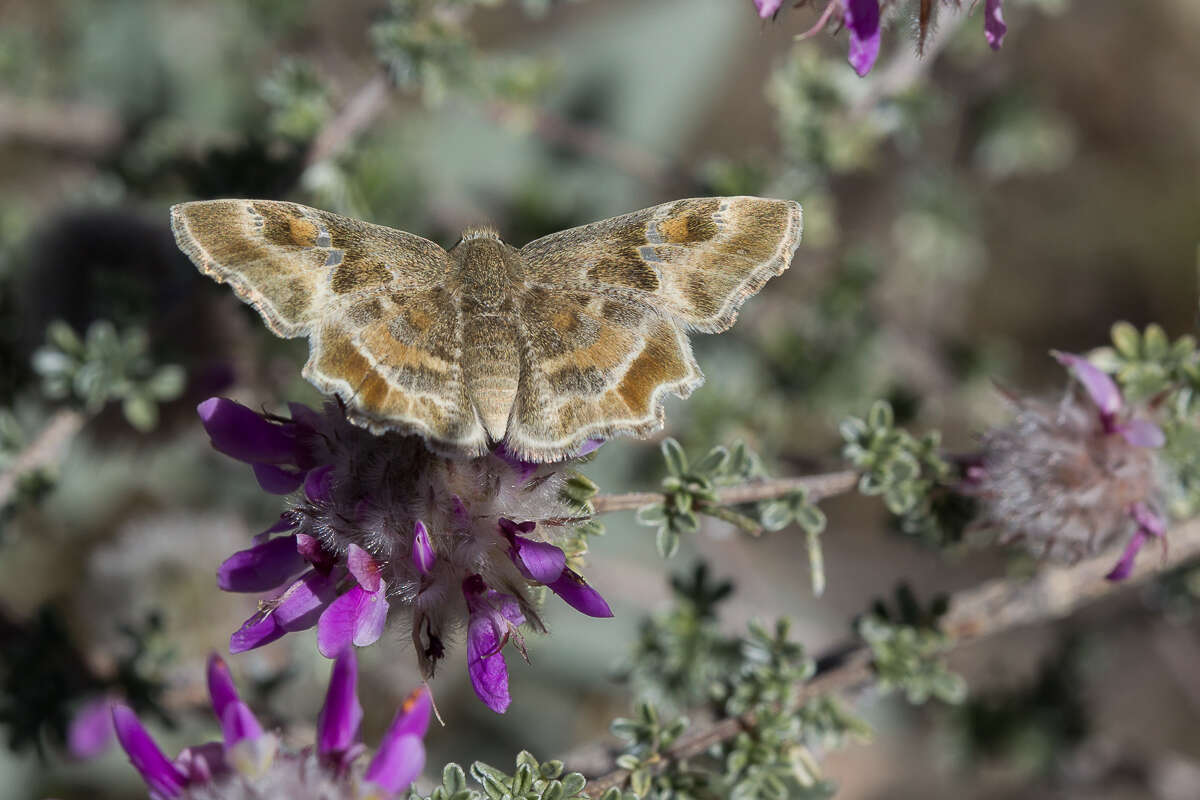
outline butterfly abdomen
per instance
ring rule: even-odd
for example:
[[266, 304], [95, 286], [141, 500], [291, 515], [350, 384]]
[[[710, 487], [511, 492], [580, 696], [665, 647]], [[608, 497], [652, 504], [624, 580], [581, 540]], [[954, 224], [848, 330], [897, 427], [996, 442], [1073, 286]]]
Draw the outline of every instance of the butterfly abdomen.
[[450, 253], [454, 266], [448, 285], [461, 305], [463, 322], [462, 345], [462, 364], [467, 393], [490, 440], [499, 441], [504, 438], [519, 384], [520, 368], [517, 333], [518, 322], [514, 297], [516, 288], [523, 286], [524, 278], [520, 257], [514, 249], [499, 240], [494, 234], [470, 230]]

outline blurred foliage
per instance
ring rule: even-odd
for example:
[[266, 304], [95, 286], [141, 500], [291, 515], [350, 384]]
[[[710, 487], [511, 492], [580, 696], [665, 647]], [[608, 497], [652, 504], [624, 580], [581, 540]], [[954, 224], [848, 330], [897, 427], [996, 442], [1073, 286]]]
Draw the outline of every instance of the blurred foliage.
[[668, 473], [662, 482], [664, 501], [640, 508], [637, 517], [641, 524], [658, 527], [656, 541], [660, 556], [671, 558], [678, 549], [681, 535], [694, 533], [700, 529], [698, 515], [703, 514], [728, 522], [755, 536], [765, 531], [778, 531], [795, 522], [804, 530], [808, 538], [814, 592], [819, 595], [824, 585], [819, 536], [826, 526], [826, 516], [807, 498], [807, 492], [801, 488], [772, 499], [743, 503], [722, 499], [718, 494], [719, 487], [750, 486], [769, 477], [758, 456], [739, 441], [732, 448], [714, 447], [697, 463], [691, 464], [679, 442], [669, 437], [660, 445]]
[[895, 416], [890, 403], [881, 400], [874, 403], [865, 418], [851, 417], [843, 420], [839, 428], [845, 442], [842, 455], [862, 473], [858, 491], [867, 496], [881, 496], [889, 512], [897, 517], [901, 530], [937, 545], [946, 545], [960, 541], [973, 512], [973, 505], [969, 499], [954, 490], [958, 480], [957, 471], [940, 453], [941, 437], [938, 431], [930, 431], [919, 439], [895, 425]]
[[895, 607], [890, 610], [882, 600], [876, 601], [871, 611], [857, 619], [855, 630], [871, 649], [873, 657], [872, 664], [880, 692], [903, 691], [910, 702], [920, 705], [932, 697], [951, 704], [962, 703], [966, 696], [966, 683], [961, 677], [949, 671], [943, 657], [952, 645], [952, 639], [938, 628], [937, 621], [947, 610], [946, 599], [942, 597], [935, 598], [928, 609], [922, 608], [909, 587], [902, 585], [895, 592]]
[[1200, 508], [1200, 352], [1192, 335], [1183, 335], [1172, 342], [1163, 327], [1152, 323], [1141, 332], [1129, 322], [1117, 322], [1111, 329], [1112, 346], [1099, 348], [1089, 353], [1089, 360], [1114, 376], [1126, 403], [1155, 410], [1166, 438], [1161, 455], [1173, 478], [1169, 483], [1169, 511], [1174, 518], [1181, 518], [1195, 514]]
[[533, 800], [585, 800], [589, 796], [583, 793], [586, 781], [580, 773], [563, 773], [563, 763], [559, 761], [540, 762], [527, 751], [517, 753], [515, 772], [509, 774], [483, 762], [473, 762], [468, 773], [478, 789], [470, 788], [467, 781], [467, 774], [458, 764], [450, 763], [443, 768], [441, 784], [428, 795], [422, 795], [413, 790], [408, 793], [409, 800]]
[[[771, 627], [752, 621], [745, 636], [735, 639], [719, 633], [717, 609], [733, 590], [730, 582], [712, 582], [706, 565], [700, 562], [687, 579], [677, 576], [671, 582], [677, 601], [667, 613], [645, 620], [627, 672], [641, 700], [633, 718], [615, 720], [611, 732], [630, 743], [616, 763], [630, 772], [629, 787], [637, 796], [660, 798], [741, 798], [830, 797], [834, 787], [824, 780], [810, 747], [837, 748], [851, 741], [866, 741], [871, 729], [832, 697], [820, 696], [799, 704], [797, 695], [816, 668], [802, 646], [790, 639], [790, 622], [780, 619]], [[740, 718], [745, 729], [732, 740], [714, 745], [708, 756], [681, 761], [670, 756], [671, 747], [690, 726], [686, 717], [663, 718], [663, 711], [699, 706], [706, 701], [718, 718]]]
[[165, 641], [161, 617], [152, 613], [138, 625], [123, 625], [118, 628], [126, 644], [115, 656], [112, 672], [100, 677], [89, 666], [86, 658], [73, 644], [58, 610], [46, 605], [27, 621], [16, 622], [0, 617], [0, 724], [7, 728], [8, 747], [17, 751], [33, 746], [41, 753], [47, 743], [62, 748], [73, 713], [86, 701], [107, 695], [121, 698], [141, 714], [154, 715], [167, 726], [174, 722], [161, 703], [166, 686], [162, 674], [174, 657], [170, 643]]
[[1087, 644], [1077, 637], [1068, 637], [1057, 650], [1044, 659], [1039, 669], [1028, 684], [1005, 689], [973, 693], [953, 714], [954, 735], [952, 739], [960, 769], [975, 770], [995, 761], [1011, 765], [1027, 773], [1045, 774], [1062, 767], [1063, 760], [1083, 742], [1089, 730], [1088, 713], [1084, 693], [1083, 666], [1090, 653]]
[[175, 399], [182, 394], [186, 377], [183, 369], [176, 365], [155, 365], [149, 354], [149, 340], [145, 331], [135, 328], [119, 333], [111, 323], [102, 320], [92, 324], [83, 339], [63, 321], [52, 323], [47, 330], [47, 343], [33, 355], [34, 370], [42, 377], [44, 391], [50, 399], [75, 401], [91, 414], [97, 413], [109, 402], [120, 401], [126, 421], [139, 431], [146, 432], [156, 427], [159, 417], [158, 404]]

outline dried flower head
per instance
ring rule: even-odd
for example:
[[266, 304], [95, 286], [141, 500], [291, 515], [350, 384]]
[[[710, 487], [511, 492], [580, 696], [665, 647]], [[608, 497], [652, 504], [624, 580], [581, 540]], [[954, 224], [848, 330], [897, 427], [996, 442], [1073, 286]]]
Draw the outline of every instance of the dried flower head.
[[1012, 423], [984, 434], [982, 464], [968, 470], [971, 491], [983, 504], [982, 522], [1003, 532], [1001, 541], [1022, 541], [1033, 553], [1057, 560], [1073, 561], [1127, 541], [1127, 552], [1108, 577], [1114, 581], [1128, 576], [1139, 548], [1149, 536], [1161, 537], [1166, 527], [1156, 510], [1160, 493], [1154, 450], [1163, 444], [1163, 433], [1153, 422], [1130, 415], [1113, 380], [1082, 357], [1056, 352], [1055, 357], [1074, 374], [1086, 393], [1086, 400], [1073, 393], [1057, 404], [1025, 399], [1017, 400], [1018, 412]]
[[[611, 617], [606, 601], [569, 566], [564, 548], [573, 524], [582, 521], [578, 507], [562, 499], [562, 465], [521, 463], [502, 450], [474, 459], [452, 459], [430, 452], [420, 437], [391, 433], [376, 435], [349, 423], [335, 404], [320, 413], [293, 403], [290, 419], [260, 415], [227, 399], [213, 398], [201, 404], [198, 411], [216, 450], [251, 464], [263, 490], [278, 494], [298, 493], [292, 507], [249, 548], [228, 558], [219, 569], [219, 585], [229, 591], [271, 593], [269, 598], [231, 639], [231, 652], [243, 652], [316, 624], [320, 651], [331, 658], [351, 644], [365, 647], [379, 638], [389, 617], [407, 617], [422, 673], [431, 678], [448, 634], [466, 625], [469, 674], [476, 692], [493, 711], [504, 712], [509, 702], [503, 647], [512, 640], [524, 653], [518, 625], [544, 631], [531, 590], [543, 585], [585, 615]], [[599, 445], [591, 442], [582, 455]]]
[[287, 798], [291, 800], [384, 800], [400, 796], [424, 768], [424, 739], [433, 706], [427, 689], [416, 690], [399, 711], [365, 770], [356, 769], [355, 763], [366, 747], [357, 738], [363, 712], [356, 695], [357, 669], [353, 649], [345, 649], [335, 661], [324, 706], [318, 720], [316, 745], [296, 752], [281, 744], [281, 737], [265, 731], [249, 707], [241, 700], [225, 663], [215, 654], [209, 658], [207, 679], [213, 710], [221, 724], [223, 741], [185, 748], [174, 760], [167, 759], [130, 709], [120, 704], [112, 708], [112, 719], [118, 740], [156, 800], [250, 800], [254, 798]]
[[[829, 0], [816, 23], [798, 38], [807, 38], [825, 29], [831, 21], [839, 22], [838, 29], [848, 29], [848, 60], [859, 76], [865, 76], [873, 67], [879, 55], [883, 14], [889, 6], [896, 5], [896, 0]], [[1007, 29], [1002, 13], [1002, 0], [985, 0], [984, 19], [985, 38], [992, 49], [999, 49]], [[916, 21], [918, 28], [918, 46], [922, 48], [933, 19], [934, 7], [932, 2], [923, 2]], [[782, 0], [753, 0], [760, 17], [766, 19], [775, 16], [783, 5]], [[942, 0], [945, 5], [961, 6], [960, 0]]]

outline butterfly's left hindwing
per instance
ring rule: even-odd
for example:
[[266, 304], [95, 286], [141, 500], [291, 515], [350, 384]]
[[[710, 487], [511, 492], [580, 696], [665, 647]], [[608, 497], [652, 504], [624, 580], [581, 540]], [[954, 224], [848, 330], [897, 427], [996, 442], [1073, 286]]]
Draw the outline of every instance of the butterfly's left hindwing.
[[292, 203], [257, 200], [219, 200], [180, 204], [172, 208], [172, 226], [179, 246], [202, 271], [221, 282], [230, 283], [239, 297], [256, 308], [273, 331], [284, 337], [308, 336], [311, 350], [303, 374], [323, 392], [343, 398], [352, 420], [377, 432], [392, 429], [417, 431], [438, 445], [478, 453], [486, 447], [486, 436], [464, 391], [458, 350], [462, 324], [455, 302], [443, 289], [449, 263], [444, 249], [421, 237]]

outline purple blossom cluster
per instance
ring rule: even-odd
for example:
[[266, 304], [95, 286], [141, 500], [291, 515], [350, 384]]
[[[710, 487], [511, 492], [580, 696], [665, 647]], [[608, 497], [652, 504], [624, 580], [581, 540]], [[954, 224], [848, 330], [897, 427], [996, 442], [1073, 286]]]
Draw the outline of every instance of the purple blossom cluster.
[[[350, 646], [367, 646], [379, 639], [390, 617], [406, 616], [422, 674], [431, 678], [450, 632], [466, 625], [468, 673], [477, 694], [492, 710], [503, 713], [510, 703], [507, 666], [502, 651], [511, 640], [524, 656], [520, 625], [544, 632], [532, 591], [543, 586], [581, 613], [595, 617], [612, 616], [606, 601], [583, 579], [554, 538], [564, 538], [572, 525], [582, 521], [578, 510], [562, 499], [561, 465], [522, 463], [501, 449], [477, 459], [453, 459], [431, 453], [420, 437], [391, 433], [378, 436], [349, 423], [336, 404], [319, 413], [299, 404], [290, 405], [290, 418], [259, 414], [226, 398], [211, 398], [198, 406], [201, 419], [216, 451], [250, 464], [263, 491], [296, 495], [291, 507], [247, 549], [233, 554], [218, 568], [218, 583], [223, 590], [267, 594], [259, 608], [231, 638], [231, 653], [244, 652], [315, 625], [319, 650], [331, 659]], [[590, 442], [580, 456], [600, 446]]]
[[980, 463], [968, 469], [968, 490], [980, 499], [984, 524], [1002, 531], [1001, 541], [1022, 542], [1036, 555], [1069, 561], [1094, 554], [1125, 541], [1125, 552], [1106, 577], [1116, 582], [1129, 576], [1140, 548], [1153, 537], [1165, 543], [1166, 524], [1158, 509], [1160, 502], [1159, 474], [1153, 453], [1166, 442], [1163, 432], [1153, 421], [1132, 414], [1112, 378], [1078, 354], [1054, 353], [1056, 359], [1074, 375], [1087, 397], [1086, 403], [1071, 395], [1058, 405], [1017, 399], [1018, 413], [1013, 422], [984, 435], [984, 453]]
[[[870, 72], [878, 57], [881, 37], [881, 22], [883, 11], [895, 0], [829, 0], [817, 23], [800, 37], [805, 38], [819, 32], [835, 20], [849, 32], [848, 60], [859, 76], [864, 76]], [[1007, 30], [1002, 13], [1002, 0], [984, 0], [984, 31], [988, 44], [994, 49], [999, 49]], [[766, 19], [775, 16], [784, 4], [784, 0], [753, 0], [761, 18]], [[961, 0], [942, 0], [948, 4], [959, 5]]]
[[357, 667], [353, 650], [347, 647], [335, 660], [325, 701], [318, 719], [315, 745], [296, 752], [286, 747], [277, 735], [266, 731], [239, 695], [224, 661], [214, 654], [208, 662], [207, 682], [213, 710], [221, 725], [222, 741], [187, 747], [173, 761], [162, 752], [130, 708], [122, 705], [113, 706], [112, 719], [118, 740], [147, 786], [152, 800], [247, 800], [266, 797], [299, 800], [386, 800], [402, 795], [425, 766], [424, 738], [431, 717], [432, 701], [425, 687], [413, 693], [398, 712], [364, 771], [355, 767], [366, 748], [358, 738], [363, 711], [357, 697]]

